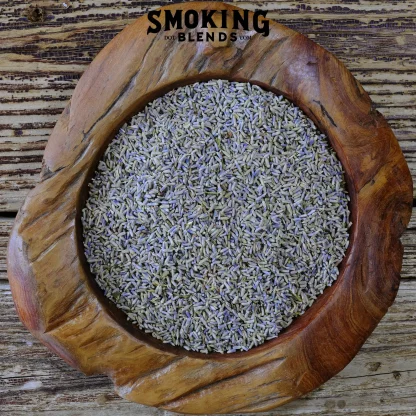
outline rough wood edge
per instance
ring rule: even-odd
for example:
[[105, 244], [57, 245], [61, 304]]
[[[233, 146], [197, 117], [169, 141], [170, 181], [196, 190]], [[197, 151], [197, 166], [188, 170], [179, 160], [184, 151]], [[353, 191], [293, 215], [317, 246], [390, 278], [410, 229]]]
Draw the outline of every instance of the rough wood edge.
[[[187, 413], [264, 411], [291, 400], [311, 390], [341, 370], [352, 358], [392, 303], [397, 291], [402, 252], [399, 238], [410, 218], [411, 204], [411, 178], [398, 144], [384, 119], [373, 110], [368, 96], [343, 65], [330, 54], [303, 36], [271, 21], [272, 37], [262, 41], [255, 36], [243, 45], [235, 45], [220, 52], [162, 43], [161, 36], [145, 37], [146, 20], [141, 18], [114, 39], [97, 57], [81, 79], [68, 106], [58, 122], [47, 146], [41, 183], [31, 192], [16, 221], [9, 248], [9, 280], [21, 320], [39, 339], [73, 365], [87, 373], [104, 372], [112, 378], [121, 395], [138, 402]], [[353, 217], [352, 246], [344, 262], [339, 280], [280, 338], [246, 353], [225, 357], [203, 359], [195, 354], [182, 354], [173, 350], [162, 350], [127, 327], [122, 327], [120, 320], [93, 288], [81, 259], [76, 220], [83, 188], [93, 165], [111, 135], [123, 121], [150, 99], [183, 81], [185, 73], [188, 81], [220, 77], [254, 82], [282, 93], [299, 105], [328, 135], [346, 170], [352, 201]], [[221, 3], [188, 3], [180, 8], [235, 8]], [[151, 52], [163, 50], [165, 55], [158, 69], [149, 63]], [[103, 78], [103, 66], [110, 73], [118, 73], [109, 89]], [[46, 280], [60, 288], [59, 294], [44, 285]], [[136, 57], [136, 64], [125, 58], [127, 49]], [[342, 81], [334, 85], [328, 82], [328, 77]], [[95, 105], [84, 108], [89, 97]], [[359, 155], [352, 152], [351, 146], [361, 149]], [[295, 51], [296, 65], [289, 64]], [[261, 66], [251, 66], [249, 62], [262, 62]], [[93, 101], [93, 90], [101, 100]], [[344, 118], [356, 122], [347, 126]], [[287, 56], [289, 61], [280, 62], [281, 56]], [[140, 85], [147, 85], [147, 91], [140, 90]], [[389, 262], [381, 256], [389, 253]], [[99, 339], [102, 349], [94, 345]]]

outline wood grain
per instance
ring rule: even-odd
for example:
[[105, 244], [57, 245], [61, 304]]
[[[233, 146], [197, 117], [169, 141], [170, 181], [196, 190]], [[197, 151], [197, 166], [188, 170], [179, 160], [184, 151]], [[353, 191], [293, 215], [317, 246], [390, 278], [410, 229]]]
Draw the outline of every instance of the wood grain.
[[[402, 282], [395, 302], [373, 333], [350, 364], [338, 375], [310, 394], [264, 415], [284, 416], [301, 415], [318, 416], [325, 415], [329, 416], [345, 414], [373, 416], [387, 415], [394, 416], [411, 416], [415, 407], [416, 385], [416, 280], [408, 280]], [[24, 328], [15, 314], [10, 289], [4, 280], [0, 287], [0, 357], [0, 408], [2, 413], [13, 416], [21, 415], [25, 413], [32, 415], [96, 415], [101, 416], [114, 414], [122, 416], [138, 415], [142, 416], [161, 415], [160, 411], [124, 400], [114, 393], [111, 382], [106, 376], [92, 376], [88, 377], [66, 365], [60, 358], [50, 352]], [[175, 414], [166, 411], [166, 416]]]
[[[0, 5], [0, 157], [0, 211], [17, 211], [27, 193], [38, 181], [43, 149], [55, 123], [71, 95], [82, 73], [100, 49], [121, 30], [147, 9], [159, 6], [161, 2], [67, 1], [71, 6], [67, 11], [59, 1], [35, 2], [46, 6], [49, 18], [43, 25], [33, 24], [21, 17], [30, 2], [21, 0], [1, 0]], [[265, 3], [255, 1], [240, 3], [243, 8], [267, 7], [270, 11], [269, 16], [307, 35], [337, 55], [361, 82], [379, 109], [387, 118], [404, 152], [414, 179], [416, 175], [415, 151], [416, 123], [414, 98], [416, 94], [416, 72], [414, 48], [414, 34], [416, 30], [416, 2], [407, 0], [393, 3], [384, 1], [311, 1], [299, 2], [278, 0]], [[267, 414], [280, 415], [306, 414], [315, 416], [351, 413], [360, 416], [412, 416], [416, 407], [415, 366], [415, 285], [410, 280], [402, 282], [396, 301], [359, 353], [343, 372], [309, 395]], [[112, 392], [111, 382], [104, 376], [85, 377], [51, 353], [27, 332], [17, 319], [7, 283], [0, 302], [0, 391], [0, 412], [8, 415], [35, 414], [66, 415], [140, 415], [163, 414], [150, 408], [125, 401]], [[401, 276], [408, 279], [416, 278], [416, 233], [408, 229], [402, 239], [405, 251]], [[0, 219], [0, 278], [5, 278], [5, 246], [11, 223], [10, 217]], [[29, 381], [42, 381], [43, 385], [26, 390], [21, 388]], [[416, 229], [414, 215], [409, 228]]]
[[[100, 49], [129, 23], [146, 11], [166, 3], [160, 2], [129, 2], [101, 1], [65, 2], [70, 6], [67, 10], [60, 1], [42, 1], [32, 2], [12, 0], [0, 2], [2, 12], [0, 16], [1, 33], [0, 54], [0, 209], [4, 211], [16, 211], [21, 205], [28, 191], [37, 183], [41, 166], [42, 154], [48, 136], [71, 95], [79, 77]], [[346, 65], [363, 85], [378, 108], [390, 123], [401, 145], [413, 176], [416, 177], [415, 137], [416, 133], [416, 63], [414, 34], [416, 30], [416, 2], [407, 0], [393, 4], [383, 1], [359, 1], [350, 2], [319, 1], [295, 2], [291, 1], [251, 2], [234, 2], [252, 10], [256, 7], [267, 8], [271, 17], [307, 35], [332, 52]], [[38, 24], [28, 22], [22, 15], [30, 3], [45, 7], [47, 11], [46, 23]]]
[[[187, 44], [166, 41], [161, 34], [146, 36], [146, 19], [139, 19], [120, 34], [98, 55], [79, 82], [69, 103], [57, 123], [44, 153], [41, 181], [29, 195], [17, 218], [10, 241], [8, 271], [12, 291], [20, 318], [34, 335], [71, 365], [88, 374], [105, 373], [112, 379], [119, 394], [132, 401], [186, 413], [229, 413], [265, 411], [288, 402], [314, 389], [344, 368], [354, 356], [393, 302], [397, 290], [402, 254], [399, 238], [409, 221], [412, 203], [412, 187], [410, 174], [397, 141], [383, 117], [375, 110], [367, 94], [341, 63], [326, 51], [303, 36], [279, 24], [272, 24], [270, 38], [264, 38], [251, 32], [251, 40], [240, 40], [226, 48], [216, 49], [208, 44]], [[80, 247], [79, 209], [84, 197], [89, 176], [111, 137], [122, 123], [150, 100], [177, 85], [215, 77], [254, 82], [283, 93], [305, 111], [328, 136], [344, 167], [350, 192], [353, 227], [350, 248], [341, 266], [339, 279], [280, 337], [248, 352], [225, 357], [218, 354], [206, 356], [163, 345], [132, 327], [95, 289]], [[233, 9], [230, 5], [203, 3], [180, 7], [222, 8]]]

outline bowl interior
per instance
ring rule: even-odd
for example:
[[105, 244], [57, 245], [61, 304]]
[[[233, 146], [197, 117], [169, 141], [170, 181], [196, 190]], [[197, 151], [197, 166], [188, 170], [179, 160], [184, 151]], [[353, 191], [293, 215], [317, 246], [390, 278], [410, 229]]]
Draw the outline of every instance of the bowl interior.
[[[342, 290], [343, 282], [346, 277], [344, 271], [354, 244], [356, 209], [356, 195], [348, 165], [343, 159], [343, 154], [336, 151], [330, 132], [326, 131], [324, 125], [320, 120], [302, 101], [291, 99], [277, 89], [263, 83], [237, 77], [225, 77], [217, 78], [205, 75], [206, 76], [189, 77], [180, 81], [173, 83], [146, 96], [144, 100], [137, 100], [127, 111], [127, 116], [119, 120], [116, 128], [106, 133], [106, 141], [90, 164], [85, 180], [82, 185], [77, 203], [76, 228], [78, 255], [84, 270], [89, 279], [88, 284], [106, 312], [123, 328], [136, 338], [155, 348], [178, 355], [184, 355], [206, 359], [226, 359], [241, 358], [255, 353], [262, 350], [275, 348], [289, 337], [293, 337], [307, 326], [319, 312], [335, 291]], [[127, 122], [136, 114], [143, 110], [147, 104], [175, 88], [199, 82], [208, 81], [214, 79], [225, 79], [238, 82], [250, 82], [278, 95], [283, 95], [301, 109], [315, 124], [319, 130], [327, 136], [343, 167], [347, 190], [350, 197], [349, 208], [352, 225], [349, 231], [349, 246], [342, 261], [339, 266], [339, 276], [332, 286], [328, 287], [301, 316], [297, 317], [289, 326], [281, 331], [277, 337], [247, 351], [226, 354], [216, 353], [205, 354], [198, 352], [189, 351], [184, 348], [166, 344], [155, 338], [127, 320], [127, 315], [105, 296], [92, 274], [84, 252], [81, 213], [88, 197], [88, 185], [92, 178], [99, 162], [109, 144], [123, 124]]]

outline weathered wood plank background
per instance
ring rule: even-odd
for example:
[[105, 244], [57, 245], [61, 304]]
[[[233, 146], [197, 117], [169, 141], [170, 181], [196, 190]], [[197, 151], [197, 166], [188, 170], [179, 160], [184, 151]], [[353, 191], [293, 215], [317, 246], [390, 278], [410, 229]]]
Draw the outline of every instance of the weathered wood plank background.
[[[157, 1], [133, 1], [89, 0], [69, 1], [45, 0], [34, 1], [0, 0], [0, 358], [0, 414], [11, 415], [33, 414], [68, 415], [154, 415], [171, 414], [127, 402], [113, 393], [110, 382], [103, 376], [86, 377], [70, 368], [33, 338], [17, 319], [7, 281], [5, 257], [8, 235], [16, 212], [28, 192], [37, 182], [46, 141], [58, 117], [70, 97], [79, 77], [100, 49], [128, 24], [140, 15], [167, 2]], [[338, 56], [361, 82], [370, 94], [376, 106], [388, 119], [400, 143], [415, 181], [416, 170], [416, 0], [390, 2], [379, 0], [344, 0], [295, 1], [276, 0], [267, 2], [247, 1], [234, 1], [242, 7], [250, 9], [260, 8], [269, 10], [269, 16], [305, 34]], [[403, 279], [396, 302], [357, 356], [344, 371], [312, 394], [270, 413], [274, 415], [332, 415], [345, 413], [371, 416], [416, 415], [416, 220], [414, 215], [411, 224], [402, 240], [404, 245]]]

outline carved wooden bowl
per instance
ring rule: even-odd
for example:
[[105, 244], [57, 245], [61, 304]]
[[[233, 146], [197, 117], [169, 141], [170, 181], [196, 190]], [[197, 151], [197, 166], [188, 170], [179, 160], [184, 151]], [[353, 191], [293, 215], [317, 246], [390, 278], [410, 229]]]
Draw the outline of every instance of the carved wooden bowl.
[[[398, 289], [403, 250], [399, 239], [409, 221], [412, 202], [411, 176], [397, 141], [386, 121], [373, 107], [370, 98], [350, 72], [331, 54], [302, 35], [275, 22], [270, 22], [270, 35], [265, 37], [252, 31], [237, 31], [238, 35], [251, 35], [251, 39], [227, 43], [183, 42], [165, 39], [166, 33], [146, 34], [149, 23], [146, 17], [142, 17], [125, 29], [101, 51], [81, 78], [69, 103], [58, 121], [46, 147], [40, 182], [27, 198], [16, 219], [9, 246], [8, 272], [13, 295], [20, 319], [35, 336], [72, 366], [87, 374], [105, 373], [112, 379], [117, 392], [126, 399], [183, 413], [223, 413], [265, 411], [290, 401], [316, 388], [345, 367], [355, 355], [391, 305]], [[87, 196], [87, 185], [107, 145], [121, 125], [150, 101], [175, 87], [213, 78], [250, 82], [287, 97], [303, 110], [329, 138], [344, 168], [351, 200], [352, 224], [350, 246], [340, 267], [340, 274], [336, 283], [325, 291], [311, 307], [277, 338], [247, 352], [224, 355], [195, 353], [163, 344], [127, 322], [125, 316], [105, 298], [90, 274], [83, 251], [80, 212]], [[235, 7], [227, 4], [203, 2], [169, 6], [165, 9], [227, 10], [229, 14]]]

